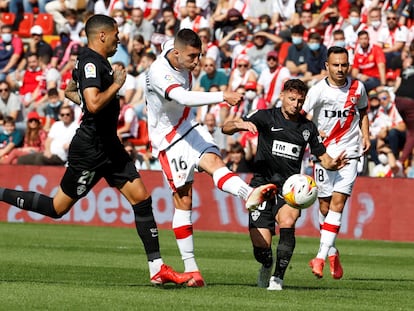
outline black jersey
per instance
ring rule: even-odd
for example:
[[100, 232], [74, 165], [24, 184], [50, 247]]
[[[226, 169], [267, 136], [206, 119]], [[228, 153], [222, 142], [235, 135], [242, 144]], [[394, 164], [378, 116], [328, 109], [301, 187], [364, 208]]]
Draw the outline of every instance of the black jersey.
[[97, 113], [91, 113], [86, 106], [83, 96], [83, 91], [89, 87], [96, 87], [102, 92], [109, 88], [113, 82], [113, 69], [106, 59], [96, 52], [86, 47], [79, 56], [77, 63], [72, 75], [73, 79], [77, 84], [81, 99], [81, 106], [83, 111], [82, 122], [72, 142], [69, 152], [69, 164], [77, 166], [78, 168], [91, 169], [100, 165], [108, 161], [119, 163], [120, 160], [125, 160], [129, 159], [128, 155], [125, 151], [117, 135], [117, 124], [120, 111], [119, 99], [115, 96], [110, 102]]
[[313, 122], [300, 115], [298, 121], [293, 121], [285, 119], [279, 107], [265, 110], [259, 110], [243, 118], [245, 121], [249, 121], [255, 124], [259, 132], [257, 152], [255, 157], [254, 172], [254, 176], [251, 185], [256, 186], [260, 184], [271, 182], [275, 182], [275, 176], [278, 176], [276, 184], [280, 187], [287, 178], [292, 175], [300, 172], [302, 161], [307, 144], [309, 144], [312, 154], [319, 156], [327, 151], [322, 143], [317, 129]]

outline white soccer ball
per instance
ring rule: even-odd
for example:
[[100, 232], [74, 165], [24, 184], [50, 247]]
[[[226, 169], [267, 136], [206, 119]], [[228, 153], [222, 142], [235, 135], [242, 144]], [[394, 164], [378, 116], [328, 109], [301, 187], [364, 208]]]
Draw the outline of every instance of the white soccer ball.
[[294, 174], [287, 179], [284, 184], [282, 190], [282, 194], [287, 204], [294, 208], [300, 209], [304, 209], [310, 207], [314, 203], [316, 199], [318, 194], [317, 185], [312, 177], [304, 174]]

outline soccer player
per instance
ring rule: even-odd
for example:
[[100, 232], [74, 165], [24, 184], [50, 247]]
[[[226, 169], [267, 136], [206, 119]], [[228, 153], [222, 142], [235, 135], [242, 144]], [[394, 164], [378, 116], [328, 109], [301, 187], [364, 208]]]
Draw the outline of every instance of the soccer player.
[[147, 191], [129, 156], [117, 136], [117, 124], [120, 107], [117, 93], [124, 83], [126, 78], [126, 70], [113, 70], [107, 59], [115, 53], [119, 41], [117, 24], [113, 18], [103, 15], [94, 15], [88, 19], [85, 27], [88, 39], [88, 46], [79, 58], [66, 92], [68, 98], [81, 105], [83, 112], [82, 122], [71, 143], [68, 156], [68, 165], [57, 192], [53, 198], [39, 193], [0, 188], [0, 200], [26, 210], [35, 212], [55, 219], [60, 218], [69, 211], [78, 200], [86, 195], [101, 178], [105, 178], [110, 186], [118, 188], [131, 204], [135, 215], [135, 221], [137, 232], [143, 243], [147, 256], [152, 284], [161, 284], [169, 282], [178, 283], [184, 283], [190, 280], [188, 275], [175, 272], [172, 268], [164, 264], [160, 252], [157, 226], [154, 219], [150, 194]]
[[246, 200], [246, 209], [254, 209], [268, 197], [273, 196], [276, 188], [273, 184], [263, 185], [257, 188], [251, 188], [238, 176], [232, 172], [225, 166], [218, 148], [209, 132], [195, 121], [195, 117], [191, 112], [192, 107], [217, 103], [224, 101], [233, 106], [241, 103], [242, 97], [239, 93], [230, 91], [208, 92], [191, 91], [191, 71], [198, 65], [202, 45], [201, 40], [195, 32], [189, 29], [182, 29], [177, 34], [174, 40], [166, 43], [163, 52], [151, 66], [147, 76], [146, 93], [148, 117], [149, 134], [152, 146], [153, 155], [158, 157], [165, 177], [172, 191], [174, 203], [176, 208], [173, 219], [173, 228], [184, 264], [185, 270], [196, 282], [192, 285], [200, 287], [205, 285], [194, 256], [193, 229], [191, 216], [192, 212], [192, 184], [195, 170], [204, 171], [213, 177], [214, 183], [219, 189], [227, 192]]
[[[300, 173], [301, 165], [307, 144], [309, 144], [312, 152], [320, 161], [323, 166], [330, 170], [341, 168], [346, 164], [345, 155], [341, 153], [337, 158], [333, 159], [327, 154], [316, 127], [313, 123], [300, 113], [308, 89], [304, 82], [298, 79], [293, 79], [285, 82], [281, 95], [282, 107], [263, 110], [258, 110], [241, 119], [228, 121], [223, 125], [223, 132], [227, 134], [233, 134], [238, 131], [249, 131], [253, 133], [258, 133], [258, 142], [257, 151], [254, 162], [254, 174], [250, 184], [254, 187], [269, 183], [273, 183], [278, 186], [278, 195], [276, 199], [264, 202], [259, 208], [249, 214], [249, 230], [255, 258], [262, 266], [259, 271], [258, 286], [265, 287], [269, 290], [282, 290], [284, 275], [294, 251], [295, 245], [295, 224], [300, 214], [300, 210], [287, 205], [281, 194], [282, 186], [287, 178], [294, 174]], [[280, 237], [276, 253], [276, 267], [272, 277], [273, 258], [271, 246], [272, 242], [272, 237], [275, 233], [275, 220], [280, 228]]]
[[339, 260], [339, 254], [334, 244], [341, 225], [342, 214], [346, 201], [350, 195], [357, 176], [357, 163], [362, 153], [367, 153], [370, 147], [369, 132], [369, 123], [367, 113], [367, 105], [368, 101], [366, 92], [362, 82], [346, 77], [349, 67], [348, 54], [347, 50], [341, 47], [333, 46], [328, 49], [327, 60], [326, 64], [328, 76], [312, 87], [309, 91], [304, 104], [303, 109], [317, 126], [329, 155], [335, 157], [342, 152], [345, 152], [349, 161], [346, 166], [337, 171], [329, 171], [319, 163], [315, 164], [314, 176], [317, 184], [320, 209], [319, 219], [321, 228], [320, 246], [316, 258], [312, 259], [309, 264], [314, 275], [322, 279], [326, 256], [329, 256], [331, 274], [334, 279], [340, 279], [343, 275], [343, 270]]

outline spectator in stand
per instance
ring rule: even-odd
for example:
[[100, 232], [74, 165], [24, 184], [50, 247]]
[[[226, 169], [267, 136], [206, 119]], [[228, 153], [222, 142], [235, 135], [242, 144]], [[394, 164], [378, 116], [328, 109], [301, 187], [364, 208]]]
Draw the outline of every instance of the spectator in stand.
[[[59, 80], [60, 78], [60, 83], [58, 83], [54, 86], [52, 86], [48, 85], [48, 89], [55, 88], [57, 88], [59, 92], [59, 96], [62, 100], [64, 97], [64, 92], [68, 84], [72, 77], [72, 71], [75, 67], [79, 53], [79, 49], [74, 48], [71, 50], [71, 54], [67, 63], [66, 64], [59, 73], [60, 75]], [[75, 46], [73, 47], [77, 47], [79, 46]]]
[[236, 68], [231, 72], [228, 85], [228, 91], [236, 91], [238, 87], [243, 86], [249, 81], [257, 82], [257, 74], [252, 68], [251, 70], [250, 62], [247, 55], [241, 54], [236, 60]]
[[227, 75], [221, 70], [217, 70], [216, 63], [214, 59], [209, 57], [206, 57], [203, 62], [203, 68], [205, 73], [200, 79], [200, 91], [209, 91], [212, 85], [217, 85], [220, 91], [224, 91], [228, 88], [229, 79]]
[[249, 173], [253, 171], [253, 159], [250, 155], [250, 159], [245, 153], [245, 150], [239, 142], [234, 142], [236, 143], [231, 144], [229, 148], [228, 159], [226, 165], [232, 172], [239, 173]]
[[216, 44], [211, 41], [211, 36], [210, 29], [208, 28], [203, 28], [198, 31], [198, 34], [202, 42], [202, 55], [206, 57], [214, 59], [217, 68], [220, 68], [222, 62], [221, 57], [220, 50]]
[[129, 59], [129, 63], [127, 67], [128, 69], [128, 73], [129, 73], [134, 76], [137, 76], [141, 73], [139, 67], [141, 60], [141, 59], [146, 52], [145, 41], [143, 36], [139, 34], [137, 34], [129, 40], [128, 49]]
[[16, 147], [11, 150], [7, 157], [1, 157], [0, 164], [16, 164], [18, 157], [35, 152], [43, 152], [47, 135], [46, 130], [43, 130], [40, 118], [37, 112], [33, 111], [28, 114], [27, 119], [27, 126], [24, 137], [22, 147]]
[[67, 29], [69, 33], [71, 40], [76, 42], [80, 42], [80, 35], [79, 37], [80, 32], [84, 29], [85, 25], [84, 25], [83, 21], [80, 20], [79, 15], [77, 10], [72, 8], [67, 8], [63, 13], [65, 18], [67, 22], [65, 23], [63, 27]]
[[108, 16], [110, 16], [111, 12], [115, 9], [119, 8], [123, 8], [123, 6], [122, 1], [118, 0], [96, 0], [95, 2], [94, 0], [93, 11], [94, 15], [98, 14], [102, 14]]
[[45, 148], [43, 152], [36, 152], [25, 155], [18, 158], [17, 164], [32, 165], [64, 165], [67, 160], [69, 145], [78, 127], [77, 122], [74, 122], [74, 114], [72, 108], [67, 105], [63, 105], [60, 110], [60, 121], [54, 122], [48, 134], [45, 145]]
[[358, 33], [362, 30], [366, 30], [367, 27], [366, 24], [361, 22], [361, 19], [360, 8], [356, 6], [352, 6], [350, 10], [348, 18], [348, 23], [350, 24], [343, 29], [344, 30], [346, 46], [353, 48], [355, 48], [357, 43], [358, 37]]
[[53, 56], [51, 62], [52, 67], [56, 68], [60, 71], [66, 64], [69, 59], [70, 54], [73, 46], [79, 44], [76, 42], [71, 40], [69, 31], [65, 28], [62, 28], [59, 32], [60, 41], [59, 42], [53, 51]]
[[[34, 25], [31, 29], [30, 32], [31, 36], [28, 42], [26, 53], [35, 53], [40, 56], [41, 55], [46, 57], [47, 56], [48, 58], [47, 63], [49, 63], [53, 55], [53, 51], [52, 47], [48, 43], [44, 41], [43, 36], [43, 31], [42, 27], [38, 25]], [[23, 69], [23, 67], [24, 69], [26, 64], [25, 62], [26, 58], [23, 58], [21, 62], [19, 64], [19, 68]]]
[[168, 37], [169, 38], [173, 38], [180, 28], [180, 20], [176, 18], [173, 8], [171, 6], [167, 6], [162, 9], [162, 18], [161, 22], [158, 22], [155, 29], [155, 33], [162, 34]]
[[322, 39], [319, 33], [315, 32], [309, 35], [308, 44], [309, 49], [309, 53], [307, 59], [307, 71], [304, 76], [301, 80], [308, 84], [309, 87], [325, 77], [327, 73], [326, 69], [327, 49], [322, 43]]
[[230, 0], [218, 0], [214, 11], [210, 18], [210, 25], [211, 29], [215, 31], [217, 28], [221, 28], [225, 23], [229, 9], [231, 9], [231, 5]]
[[304, 28], [302, 25], [296, 25], [291, 28], [292, 45], [289, 46], [288, 53], [285, 64], [292, 76], [303, 77], [308, 70], [307, 58], [310, 52], [309, 48], [306, 42], [303, 40]]
[[141, 9], [144, 13], [144, 15], [143, 15], [145, 19], [153, 23], [161, 10], [162, 5], [163, 1], [161, 0], [149, 0], [151, 1], [145, 0], [134, 0], [133, 3], [133, 8], [137, 7]]
[[376, 149], [377, 137], [383, 125], [381, 120], [378, 116], [380, 106], [380, 102], [378, 97], [378, 93], [376, 91], [372, 91], [368, 93], [369, 97], [369, 107], [367, 113], [369, 121], [369, 133], [371, 145], [369, 153], [370, 159], [372, 161], [376, 164], [380, 164], [378, 157], [377, 151]]
[[217, 145], [220, 150], [220, 153], [224, 156], [227, 152], [227, 136], [221, 132], [221, 126], [217, 126], [217, 117], [214, 113], [210, 112], [209, 112], [204, 115], [203, 123], [204, 127], [206, 127], [208, 131], [213, 137]]
[[375, 166], [370, 174], [371, 177], [383, 177], [388, 178], [405, 177], [404, 169], [400, 161], [396, 159], [392, 151], [387, 145], [378, 150], [379, 163]]
[[370, 38], [370, 42], [373, 44], [379, 45], [380, 43], [378, 42], [381, 30], [385, 25], [383, 24], [382, 17], [381, 9], [378, 7], [374, 7], [369, 10], [368, 17], [368, 25], [367, 29], [366, 29], [368, 33]]
[[63, 104], [63, 102], [60, 97], [59, 94], [58, 90], [56, 88], [52, 88], [48, 90], [47, 96], [47, 100], [44, 108], [45, 122], [44, 127], [43, 125], [44, 130], [48, 132], [49, 131], [51, 126], [54, 122], [59, 121], [59, 114], [61, 107]]
[[[3, 119], [8, 116], [12, 117], [15, 122], [16, 128], [22, 132], [24, 132], [26, 125], [24, 121], [24, 116], [22, 104], [18, 95], [11, 91], [10, 87], [7, 81], [3, 80], [4, 81], [0, 81], [0, 114]], [[0, 124], [0, 132], [3, 128], [3, 124], [1, 119]]]
[[399, 153], [402, 149], [405, 143], [406, 135], [406, 126], [394, 102], [393, 102], [389, 93], [387, 90], [384, 89], [378, 92], [378, 97], [380, 101], [380, 109], [378, 114], [378, 118], [382, 119], [383, 126], [380, 131], [377, 138], [377, 150], [379, 150], [386, 145], [390, 147], [396, 159], [400, 158], [399, 157]]
[[247, 1], [240, 1], [243, 6], [237, 5], [239, 6], [234, 5], [234, 7], [240, 11], [245, 19], [254, 27], [259, 25], [259, 17], [265, 14], [271, 15], [273, 23], [282, 22], [288, 21], [295, 12], [295, 1], [293, 0], [281, 1], [283, 0], [251, 0]]
[[257, 92], [263, 96], [268, 107], [272, 107], [276, 105], [283, 87], [284, 82], [291, 77], [290, 71], [285, 67], [279, 64], [278, 59], [278, 52], [274, 51], [269, 51], [266, 58], [267, 64], [267, 68], [261, 73], [257, 82]]
[[333, 40], [333, 46], [337, 46], [345, 48], [348, 52], [349, 65], [349, 72], [351, 71], [354, 59], [354, 48], [352, 48], [346, 45], [345, 39], [345, 35], [343, 30], [341, 29], [336, 29], [338, 30], [334, 30], [332, 34]]
[[318, 25], [318, 20], [313, 18], [313, 15], [311, 11], [307, 9], [303, 9], [297, 13], [295, 17], [295, 22], [294, 20], [293, 25], [301, 24], [305, 29], [303, 37], [305, 41], [308, 41], [309, 35], [311, 33], [316, 32], [316, 28]]
[[187, 28], [192, 30], [197, 33], [200, 29], [209, 27], [209, 23], [208, 20], [199, 13], [198, 12], [196, 4], [196, 0], [187, 0], [186, 4], [187, 16], [181, 20], [180, 27], [180, 29]]
[[23, 137], [20, 131], [16, 129], [15, 121], [12, 117], [8, 116], [4, 118], [3, 130], [0, 134], [0, 162], [7, 160], [9, 154], [14, 148], [19, 147], [22, 143]]
[[[407, 127], [406, 140], [400, 159], [401, 162], [406, 166], [408, 165], [410, 158], [413, 154], [414, 142], [414, 94], [413, 90], [414, 82], [414, 39], [409, 46], [409, 52], [407, 56], [403, 61], [401, 73], [396, 82], [395, 103], [396, 101], [397, 108], [401, 115]], [[410, 159], [414, 161], [414, 158]]]
[[124, 96], [120, 95], [119, 97], [120, 111], [118, 119], [117, 134], [119, 138], [122, 142], [129, 138], [137, 138], [138, 130], [139, 126], [137, 116], [133, 107], [128, 104]]
[[143, 155], [139, 153], [138, 153], [133, 144], [129, 141], [124, 141], [123, 145], [124, 145], [125, 150], [129, 155], [133, 161], [135, 166], [137, 170], [146, 169], [145, 161]]
[[253, 36], [253, 46], [248, 49], [246, 53], [252, 65], [252, 69], [254, 69], [259, 76], [266, 67], [266, 56], [270, 51], [274, 51], [277, 45], [282, 43], [283, 39], [275, 35], [259, 29], [255, 29]]
[[[331, 47], [333, 44], [333, 33], [335, 30], [342, 29], [344, 24], [345, 20], [340, 14], [340, 12], [336, 4], [331, 4], [321, 12], [318, 16], [316, 20], [319, 25], [325, 25], [323, 28], [325, 29], [323, 37], [324, 39], [323, 44], [328, 47]], [[325, 19], [327, 19], [326, 24], [325, 23]]]
[[219, 45], [223, 55], [223, 67], [228, 68], [234, 68], [235, 64], [236, 58], [241, 55], [246, 55], [248, 49], [252, 47], [254, 43], [251, 43], [251, 40], [247, 26], [243, 24], [239, 24], [223, 38], [220, 40]]
[[386, 58], [386, 67], [390, 69], [396, 69], [401, 58], [401, 54], [408, 39], [408, 30], [406, 26], [402, 25], [398, 25], [398, 17], [396, 11], [388, 11], [386, 15], [386, 27], [382, 28], [379, 35], [378, 42], [381, 46]]
[[0, 81], [5, 80], [7, 76], [15, 71], [24, 53], [23, 42], [18, 36], [13, 34], [11, 25], [5, 24], [1, 26], [0, 51]]
[[52, 0], [8, 0], [4, 2], [9, 4], [8, 8], [10, 10], [9, 11], [16, 14], [21, 13], [20, 9], [23, 7], [23, 11], [25, 12], [29, 12], [34, 13], [34, 8], [37, 7], [39, 13], [46, 13], [45, 5]]
[[131, 31], [131, 25], [127, 21], [128, 14], [125, 10], [121, 9], [114, 9], [111, 13], [111, 15], [115, 20], [117, 22], [119, 34], [118, 35], [122, 48], [127, 49]]
[[56, 25], [56, 29], [59, 31], [64, 28], [65, 28], [65, 25], [68, 21], [65, 15], [64, 15], [67, 9], [71, 9], [75, 11], [76, 13], [76, 9], [77, 1], [65, 0], [52, 0], [46, 4], [45, 9], [47, 13], [51, 14]]
[[257, 83], [253, 81], [249, 81], [244, 85], [245, 95], [243, 100], [239, 107], [244, 112], [240, 115], [245, 116], [252, 112], [256, 110], [263, 109], [267, 109], [268, 105], [263, 97], [258, 94], [257, 89]]
[[149, 20], [144, 19], [144, 11], [139, 8], [133, 8], [131, 12], [130, 20], [131, 22], [131, 29], [130, 38], [135, 38], [136, 35], [142, 35], [144, 39], [144, 43], [145, 47], [150, 47], [151, 43], [151, 38], [154, 32], [154, 27], [151, 22], [147, 21]]
[[19, 91], [25, 111], [41, 110], [41, 105], [43, 101], [43, 97], [46, 95], [47, 89], [46, 82], [43, 78], [44, 74], [43, 70], [40, 65], [39, 58], [37, 54], [29, 53], [27, 56], [27, 66], [21, 81], [21, 86]]
[[379, 46], [371, 44], [368, 32], [363, 30], [358, 33], [358, 44], [355, 50], [354, 59], [351, 73], [353, 78], [359, 79], [364, 85], [367, 92], [372, 90], [381, 85], [386, 85], [386, 63], [385, 56], [382, 50]]

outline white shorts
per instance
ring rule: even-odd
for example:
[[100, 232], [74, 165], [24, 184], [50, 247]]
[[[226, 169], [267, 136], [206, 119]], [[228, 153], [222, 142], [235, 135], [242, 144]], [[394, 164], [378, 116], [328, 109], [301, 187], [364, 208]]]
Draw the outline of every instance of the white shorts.
[[315, 163], [314, 176], [316, 182], [318, 187], [318, 197], [323, 198], [332, 196], [332, 192], [337, 192], [345, 194], [350, 195], [357, 176], [357, 168], [358, 160], [352, 158], [345, 167], [337, 171], [328, 170], [322, 167], [320, 162]]
[[172, 144], [168, 149], [160, 151], [159, 156], [158, 156], [163, 172], [164, 176], [167, 180], [173, 192], [187, 183], [191, 183], [194, 178], [194, 172], [198, 167], [201, 157], [206, 153], [214, 153], [221, 157], [220, 152], [211, 134], [202, 126], [199, 125], [195, 127], [186, 135], [178, 141]]

